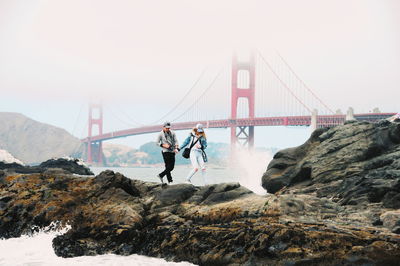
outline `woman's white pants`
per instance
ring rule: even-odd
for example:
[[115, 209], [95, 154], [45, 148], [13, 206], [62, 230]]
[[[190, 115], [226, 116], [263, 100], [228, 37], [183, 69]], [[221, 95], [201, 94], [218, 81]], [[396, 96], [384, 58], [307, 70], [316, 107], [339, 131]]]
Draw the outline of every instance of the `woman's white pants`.
[[202, 175], [203, 179], [205, 185], [207, 185], [206, 176], [206, 172], [205, 163], [202, 155], [202, 151], [197, 149], [192, 149], [190, 153], [190, 158], [193, 168], [189, 173], [186, 179], [190, 182], [192, 177], [197, 171], [201, 170]]

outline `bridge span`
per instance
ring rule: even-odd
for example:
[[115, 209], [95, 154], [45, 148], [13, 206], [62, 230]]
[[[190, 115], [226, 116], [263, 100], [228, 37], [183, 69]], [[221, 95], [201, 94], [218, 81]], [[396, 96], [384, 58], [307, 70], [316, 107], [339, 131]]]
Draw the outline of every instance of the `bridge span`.
[[[202, 123], [207, 128], [222, 128], [258, 126], [311, 126], [311, 116], [282, 116], [280, 117], [268, 117], [248, 118], [213, 120], [190, 122], [178, 122], [172, 124], [172, 130], [187, 130], [193, 128], [198, 123]], [[86, 138], [81, 141], [85, 142], [100, 142], [113, 139], [158, 132], [162, 130], [162, 125], [153, 125], [149, 126], [146, 126], [122, 130], [110, 132]], [[344, 124], [346, 115], [322, 115], [317, 117], [317, 127], [326, 127]], [[367, 113], [365, 114], [355, 114], [354, 117], [356, 120], [373, 122], [393, 116], [396, 113]]]

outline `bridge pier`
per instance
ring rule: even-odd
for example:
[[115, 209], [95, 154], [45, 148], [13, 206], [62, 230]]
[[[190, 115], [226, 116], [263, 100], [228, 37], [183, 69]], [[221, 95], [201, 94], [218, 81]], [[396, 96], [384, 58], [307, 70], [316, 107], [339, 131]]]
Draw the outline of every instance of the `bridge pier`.
[[93, 164], [100, 165], [100, 166], [104, 165], [103, 153], [102, 148], [102, 141], [99, 141], [93, 142], [89, 140], [90, 141], [86, 143], [87, 147], [87, 162], [91, 164]]
[[318, 124], [318, 111], [319, 110], [315, 109], [312, 111], [311, 118], [311, 122], [310, 126], [311, 132], [312, 132], [317, 129], [318, 125], [317, 122]]
[[355, 120], [354, 113], [354, 109], [351, 107], [349, 107], [349, 109], [347, 111], [345, 120], [348, 121]]

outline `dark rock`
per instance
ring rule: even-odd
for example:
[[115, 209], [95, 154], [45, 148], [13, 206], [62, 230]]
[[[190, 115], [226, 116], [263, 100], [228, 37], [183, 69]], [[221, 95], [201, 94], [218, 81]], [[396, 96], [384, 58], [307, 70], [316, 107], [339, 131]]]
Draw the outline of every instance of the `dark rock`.
[[114, 172], [110, 170], [106, 170], [97, 175], [94, 180], [97, 183], [101, 185], [103, 190], [106, 190], [110, 188], [121, 188], [127, 193], [133, 196], [140, 196], [140, 192], [131, 179], [128, 178], [119, 173], [114, 173]]
[[51, 159], [44, 162], [39, 165], [39, 168], [60, 168], [65, 170], [69, 172], [70, 173], [81, 175], [93, 175], [93, 174], [88, 167], [82, 164], [81, 164], [79, 159], [68, 159], [60, 158], [58, 159]]
[[375, 220], [372, 224], [372, 225], [376, 226], [380, 226], [384, 224], [383, 223], [380, 219]]
[[68, 159], [60, 158], [58, 159], [51, 159], [46, 161], [42, 163], [38, 166], [24, 166], [17, 163], [8, 163], [0, 162], [0, 170], [4, 170], [11, 173], [20, 173], [25, 174], [38, 173], [42, 173], [47, 172], [48, 174], [57, 173], [63, 173], [59, 170], [64, 170], [70, 173], [81, 175], [93, 175], [89, 168], [81, 163], [78, 159]]
[[387, 193], [386, 193], [382, 200], [383, 206], [387, 208], [400, 209], [400, 192], [398, 191], [391, 191]]
[[397, 226], [393, 228], [392, 232], [396, 234], [400, 234], [400, 226]]
[[291, 191], [291, 187], [305, 191], [317, 191], [318, 196], [338, 198], [342, 204], [355, 205], [374, 203], [378, 203], [387, 208], [400, 208], [400, 190], [395, 187], [396, 183], [400, 182], [400, 128], [399, 124], [384, 121], [374, 124], [356, 121], [325, 130], [318, 130], [301, 146], [280, 151], [270, 163], [262, 179], [263, 186], [269, 193], [275, 193], [285, 187], [284, 193]]
[[[399, 258], [400, 251], [385, 233], [360, 232], [359, 228], [341, 227], [336, 220], [329, 226], [326, 219], [335, 219], [338, 213], [342, 213], [341, 207], [328, 199], [302, 194], [284, 194], [279, 197], [273, 195], [258, 196], [236, 183], [221, 184], [198, 187], [186, 184], [171, 185], [164, 188], [157, 184], [133, 180], [112, 171], [105, 171], [94, 177], [84, 177], [67, 174], [50, 175], [44, 173], [38, 174], [7, 176], [7, 182], [0, 186], [0, 202], [7, 205], [0, 210], [0, 237], [15, 237], [30, 231], [32, 227], [42, 228], [54, 221], [70, 225], [71, 229], [65, 234], [57, 236], [53, 241], [53, 249], [58, 256], [67, 257], [112, 253], [121, 255], [138, 254], [159, 257], [175, 261], [188, 261], [203, 265], [250, 264], [274, 265], [288, 262], [317, 264], [332, 261], [341, 263], [352, 259], [351, 247], [357, 246], [363, 247], [365, 256], [378, 265], [380, 261], [372, 256], [377, 251], [371, 243], [378, 240], [385, 244], [380, 252], [391, 251], [387, 257], [394, 260]], [[383, 217], [387, 223], [393, 223], [396, 214], [389, 213]]]
[[195, 192], [197, 190], [193, 185], [187, 184], [179, 184], [177, 185], [167, 186], [166, 188], [161, 190], [160, 192], [156, 194], [156, 199], [157, 199], [161, 202], [163, 206], [168, 205], [179, 204], [190, 198]]

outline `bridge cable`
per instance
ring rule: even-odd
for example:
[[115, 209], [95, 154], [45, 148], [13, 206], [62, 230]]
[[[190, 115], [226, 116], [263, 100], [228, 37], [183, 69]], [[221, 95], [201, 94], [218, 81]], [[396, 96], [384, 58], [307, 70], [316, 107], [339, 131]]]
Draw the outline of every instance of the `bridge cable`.
[[[72, 155], [77, 155], [77, 154], [80, 150], [83, 145], [84, 145], [81, 141], [81, 139], [75, 146], [73, 150], [72, 151]], [[86, 128], [86, 124], [82, 127], [81, 132], [80, 136], [81, 135], [82, 137]], [[84, 146], [83, 149], [81, 156], [81, 159], [83, 159], [83, 155], [85, 151]], [[88, 144], [89, 146], [89, 143]]]
[[117, 107], [121, 109], [118, 109], [122, 114], [126, 116], [127, 119], [128, 117], [129, 121], [130, 121], [139, 126], [144, 126], [144, 124], [142, 123], [140, 123], [134, 119], [126, 112], [125, 111], [121, 106], [119, 106]]
[[294, 71], [290, 65], [287, 62], [276, 49], [275, 51], [279, 57], [283, 62], [289, 69], [289, 70], [301, 83], [320, 103], [332, 113], [334, 114], [336, 112], [334, 112], [318, 97], [305, 83]]
[[77, 125], [81, 116], [81, 115], [83, 108], [85, 105], [83, 102], [80, 107], [78, 115], [75, 121], [75, 123], [72, 131], [71, 134], [74, 135]]
[[199, 98], [190, 106], [180, 115], [171, 121], [175, 121], [179, 119], [195, 106], [205, 95], [210, 89], [214, 84], [218, 78], [221, 74], [223, 69], [222, 70], [222, 67], [216, 76], [212, 81], [205, 91], [201, 94]]
[[311, 113], [312, 113], [311, 109], [300, 100], [288, 86], [279, 76], [274, 70], [271, 66], [262, 55], [259, 51], [257, 51], [259, 55], [264, 62], [268, 67], [274, 75], [279, 81], [289, 92], [299, 103]]
[[121, 119], [115, 114], [109, 106], [104, 106], [104, 109], [108, 108], [107, 109], [111, 115], [115, 118], [120, 122], [129, 126], [131, 126], [135, 127], [137, 125], [132, 124]]
[[199, 76], [195, 82], [192, 86], [181, 99], [169, 112], [156, 121], [151, 124], [156, 124], [158, 123], [167, 117], [179, 107], [184, 101], [187, 97], [193, 90], [197, 85], [202, 78], [207, 69], [207, 68], [208, 67], [204, 68]]

